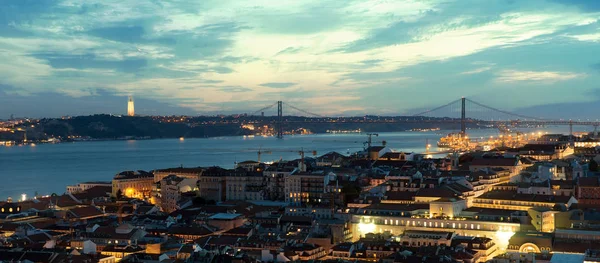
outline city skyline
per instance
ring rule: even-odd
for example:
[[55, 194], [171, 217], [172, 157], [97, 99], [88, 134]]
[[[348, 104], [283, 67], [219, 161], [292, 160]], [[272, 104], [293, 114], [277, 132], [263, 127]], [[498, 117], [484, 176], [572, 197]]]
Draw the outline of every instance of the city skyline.
[[136, 97], [136, 113], [143, 115], [181, 115], [248, 113], [281, 100], [323, 115], [405, 115], [464, 96], [495, 107], [540, 117], [575, 118], [598, 118], [593, 114], [600, 109], [600, 60], [592, 55], [599, 53], [600, 29], [600, 4], [593, 1], [572, 0], [526, 1], [487, 1], [484, 7], [479, 1], [303, 1], [299, 4], [264, 1], [203, 2], [199, 4], [184, 1], [176, 4], [159, 2], [140, 3], [117, 1], [24, 1], [10, 0], [0, 8], [5, 15], [0, 20], [0, 57], [5, 61], [0, 72], [0, 119], [10, 116], [49, 117], [102, 113], [123, 114], [123, 105], [129, 95]]

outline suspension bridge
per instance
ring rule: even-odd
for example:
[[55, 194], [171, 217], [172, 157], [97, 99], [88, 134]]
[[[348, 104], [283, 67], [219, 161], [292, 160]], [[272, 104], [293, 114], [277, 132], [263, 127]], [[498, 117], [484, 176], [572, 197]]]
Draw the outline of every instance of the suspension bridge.
[[[572, 134], [572, 126], [592, 126], [596, 129], [600, 125], [600, 121], [596, 120], [577, 120], [551, 119], [529, 116], [504, 110], [486, 105], [463, 97], [443, 105], [426, 110], [418, 113], [405, 116], [388, 117], [384, 116], [340, 117], [329, 117], [318, 114], [302, 109], [291, 104], [280, 101], [260, 109], [246, 116], [246, 123], [268, 123], [272, 124], [276, 127], [277, 137], [282, 138], [284, 133], [283, 128], [284, 124], [321, 123], [453, 123], [460, 124], [460, 132], [462, 135], [466, 134], [467, 125], [474, 125], [490, 127], [527, 126], [568, 125]], [[284, 115], [283, 111], [284, 105], [292, 111], [300, 113], [300, 115]], [[265, 111], [277, 107], [276, 115], [269, 117], [265, 116]]]

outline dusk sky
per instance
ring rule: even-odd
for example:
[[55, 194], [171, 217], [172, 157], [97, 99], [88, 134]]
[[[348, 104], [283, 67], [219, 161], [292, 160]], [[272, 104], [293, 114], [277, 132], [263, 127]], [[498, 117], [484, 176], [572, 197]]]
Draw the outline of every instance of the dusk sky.
[[418, 109], [441, 105], [464, 96], [491, 106], [535, 116], [599, 118], [600, 109], [600, 0], [421, 0], [409, 1], [325, 0], [275, 1], [261, 0], [218, 1], [206, 0], [139, 1], [127, 0], [0, 0], [0, 119], [15, 116], [48, 117], [102, 113], [125, 114], [128, 95], [136, 99], [136, 114], [203, 114], [252, 112], [280, 100], [322, 115], [408, 114]]

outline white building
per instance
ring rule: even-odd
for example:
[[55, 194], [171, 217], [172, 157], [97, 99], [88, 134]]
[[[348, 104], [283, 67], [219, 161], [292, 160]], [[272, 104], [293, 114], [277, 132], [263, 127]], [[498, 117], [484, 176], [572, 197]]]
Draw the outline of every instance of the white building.
[[103, 182], [100, 181], [96, 182], [86, 182], [80, 183], [76, 185], [71, 185], [67, 186], [67, 193], [72, 193], [72, 194], [86, 191], [89, 189], [97, 186], [112, 187], [112, 183], [110, 182]]

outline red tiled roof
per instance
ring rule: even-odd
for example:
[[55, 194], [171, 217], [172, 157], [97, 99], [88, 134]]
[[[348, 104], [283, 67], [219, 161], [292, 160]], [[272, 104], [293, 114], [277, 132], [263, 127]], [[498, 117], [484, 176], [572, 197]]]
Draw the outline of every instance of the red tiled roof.
[[238, 235], [247, 236], [253, 229], [249, 227], [238, 227], [229, 230], [222, 234], [227, 235]]
[[79, 207], [71, 209], [69, 209], [69, 213], [70, 211], [74, 217], [81, 218], [100, 217], [104, 215], [104, 213], [95, 207], [93, 206], [82, 206], [84, 207]]
[[389, 191], [391, 192], [387, 192], [385, 196], [388, 198], [385, 200], [405, 200], [410, 201], [414, 200], [414, 198], [416, 194], [416, 192], [402, 191]]
[[581, 177], [580, 179], [579, 177], [578, 185], [581, 187], [596, 187], [600, 186], [599, 177]]
[[216, 237], [214, 236], [208, 240], [207, 245], [232, 245], [236, 243], [240, 238], [241, 237], [233, 236], [222, 236]]
[[106, 197], [110, 196], [111, 190], [112, 192], [112, 187], [110, 186], [95, 186], [81, 193], [79, 193], [73, 194], [74, 197], [80, 200], [91, 200], [95, 198]]
[[450, 190], [445, 188], [425, 188], [418, 190], [416, 196], [423, 197], [441, 197], [439, 198], [445, 197], [449, 198], [458, 196], [457, 195], [457, 194]]
[[51, 239], [51, 237], [45, 233], [44, 232], [40, 232], [42, 233], [39, 233], [27, 236], [27, 238], [33, 242], [37, 243], [44, 242], [45, 242]]
[[170, 228], [169, 227], [168, 233], [173, 235], [177, 234], [184, 235], [198, 235], [200, 236], [213, 234], [211, 233], [215, 232], [211, 230], [205, 226], [174, 226]]

